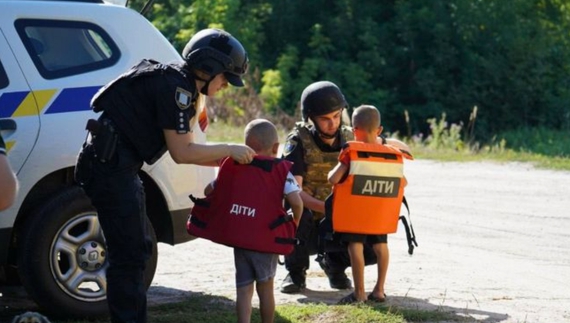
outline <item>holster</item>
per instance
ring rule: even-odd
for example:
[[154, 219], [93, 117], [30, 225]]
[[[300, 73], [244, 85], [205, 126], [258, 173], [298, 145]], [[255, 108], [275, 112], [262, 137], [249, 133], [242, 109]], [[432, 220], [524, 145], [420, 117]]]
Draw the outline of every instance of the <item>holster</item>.
[[92, 142], [94, 150], [95, 156], [100, 162], [105, 163], [109, 161], [115, 154], [118, 141], [118, 134], [111, 120], [107, 119], [102, 119], [98, 120], [90, 119], [87, 123], [86, 128], [90, 133], [92, 137]]
[[93, 175], [93, 168], [94, 158], [93, 145], [86, 141], [83, 146], [77, 157], [76, 164], [74, 171], [74, 179], [79, 185], [84, 186], [88, 184], [91, 179]]

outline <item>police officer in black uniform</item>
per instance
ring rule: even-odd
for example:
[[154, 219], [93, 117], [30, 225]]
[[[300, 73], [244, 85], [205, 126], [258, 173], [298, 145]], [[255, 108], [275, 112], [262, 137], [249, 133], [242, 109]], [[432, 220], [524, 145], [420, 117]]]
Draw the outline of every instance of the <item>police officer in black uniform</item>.
[[[319, 81], [311, 84], [304, 89], [301, 98], [301, 107], [303, 122], [298, 122], [287, 138], [283, 156], [294, 163], [291, 172], [302, 187], [301, 196], [305, 207], [298, 227], [297, 236], [300, 240], [305, 241], [304, 245], [296, 246], [293, 253], [285, 257], [285, 266], [289, 273], [281, 285], [281, 292], [286, 293], [296, 293], [305, 287], [306, 271], [309, 267], [309, 255], [317, 253], [318, 237], [318, 225], [324, 214], [324, 201], [333, 189], [327, 180], [327, 173], [336, 165], [342, 145], [348, 140], [353, 140], [353, 135], [350, 127], [342, 125], [342, 114], [347, 105], [344, 95], [334, 83], [326, 81]], [[351, 287], [351, 282], [345, 274], [345, 270], [350, 264], [348, 252], [345, 250], [340, 252], [327, 252], [319, 263], [324, 270], [328, 277], [331, 288], [344, 289]]]
[[76, 181], [81, 184], [97, 210], [100, 223], [107, 243], [109, 264], [106, 274], [107, 282], [107, 297], [112, 323], [142, 323], [147, 321], [146, 292], [143, 277], [146, 261], [151, 256], [152, 246], [145, 227], [145, 198], [143, 186], [138, 174], [144, 162], [152, 165], [168, 150], [174, 161], [180, 163], [214, 165], [217, 160], [229, 156], [241, 163], [250, 163], [255, 151], [244, 145], [203, 145], [194, 142], [190, 120], [196, 116], [196, 103], [201, 95], [211, 96], [230, 84], [243, 87], [241, 76], [246, 73], [248, 62], [247, 53], [239, 41], [227, 32], [216, 29], [205, 29], [195, 34], [183, 50], [184, 63], [163, 64], [152, 60], [143, 60], [100, 90], [92, 99], [92, 108], [97, 112], [103, 112], [97, 121], [91, 120], [88, 124], [90, 135], [79, 154], [76, 167]]

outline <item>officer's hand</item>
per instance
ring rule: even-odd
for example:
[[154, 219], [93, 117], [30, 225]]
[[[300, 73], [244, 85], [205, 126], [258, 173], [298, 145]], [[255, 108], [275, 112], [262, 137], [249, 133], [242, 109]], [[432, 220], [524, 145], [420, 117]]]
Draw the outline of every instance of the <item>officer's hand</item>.
[[233, 145], [229, 145], [230, 153], [230, 157], [236, 161], [241, 164], [248, 164], [252, 161], [255, 154], [255, 151], [249, 147], [245, 145], [241, 145], [231, 144]]
[[5, 143], [0, 133], [0, 153], [5, 153], [6, 149]]

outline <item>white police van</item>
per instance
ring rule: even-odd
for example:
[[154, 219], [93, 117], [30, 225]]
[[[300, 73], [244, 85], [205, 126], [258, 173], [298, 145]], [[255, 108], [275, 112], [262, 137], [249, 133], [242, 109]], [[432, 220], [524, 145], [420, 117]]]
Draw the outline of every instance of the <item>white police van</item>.
[[[28, 293], [43, 310], [65, 316], [78, 317], [95, 316], [106, 312], [106, 246], [94, 209], [83, 192], [73, 181], [75, 159], [86, 136], [85, 126], [88, 119], [98, 117], [89, 108], [90, 99], [98, 89], [143, 58], [152, 58], [162, 62], [181, 60], [181, 56], [157, 29], [140, 14], [126, 7], [89, 0], [63, 1], [0, 0], [0, 128], [7, 145], [9, 160], [20, 182], [19, 197], [11, 208], [0, 213], [0, 285], [23, 285]], [[199, 195], [215, 174], [213, 168], [176, 164], [167, 153], [160, 161], [151, 166], [145, 165], [140, 174], [146, 191], [148, 218], [154, 229], [155, 255], [148, 263], [147, 284], [151, 283], [156, 266], [156, 241], [173, 244], [189, 241], [184, 225], [191, 206], [188, 194]], [[208, 121], [205, 111], [199, 111], [193, 136], [200, 142], [205, 142], [204, 131]]]

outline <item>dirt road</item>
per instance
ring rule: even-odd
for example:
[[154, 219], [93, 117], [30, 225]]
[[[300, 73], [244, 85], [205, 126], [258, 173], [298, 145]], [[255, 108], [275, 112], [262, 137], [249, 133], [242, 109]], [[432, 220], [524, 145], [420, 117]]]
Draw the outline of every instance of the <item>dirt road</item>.
[[[436, 309], [455, 313], [474, 322], [570, 322], [570, 172], [560, 172], [535, 169], [526, 164], [464, 163], [444, 163], [419, 160], [406, 163], [405, 170], [410, 183], [406, 193], [410, 206], [412, 220], [419, 244], [412, 256], [408, 256], [403, 229], [389, 238], [391, 258], [387, 284], [388, 303], [409, 308]], [[168, 301], [196, 293], [215, 294], [235, 300], [232, 250], [200, 239], [174, 247], [161, 244], [158, 271], [150, 291], [150, 301], [156, 303]], [[327, 279], [312, 261], [305, 294], [288, 295], [278, 292], [279, 282], [287, 275], [283, 265], [278, 268], [276, 280], [276, 300], [278, 304], [316, 302], [333, 303], [349, 292], [330, 290]], [[373, 286], [375, 277], [374, 267], [367, 267], [366, 276], [369, 289]]]
[[[560, 323], [570, 321], [570, 172], [538, 170], [526, 164], [464, 163], [445, 163], [417, 160], [405, 164], [409, 185], [406, 193], [412, 214], [412, 220], [419, 244], [412, 256], [408, 256], [403, 229], [389, 238], [391, 258], [386, 287], [389, 305], [446, 311], [474, 322]], [[149, 291], [149, 302], [153, 304], [175, 301], [196, 293], [213, 294], [235, 300], [232, 250], [200, 239], [174, 247], [160, 243], [157, 274]], [[276, 280], [276, 300], [278, 304], [318, 302], [333, 304], [349, 292], [330, 290], [326, 277], [312, 260], [306, 291], [298, 296], [279, 293], [279, 284], [286, 274], [284, 267], [279, 265]], [[367, 267], [366, 274], [368, 290], [374, 285], [375, 267]]]

